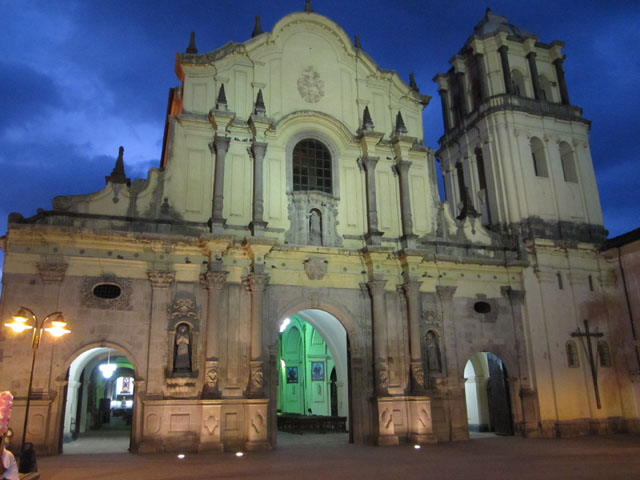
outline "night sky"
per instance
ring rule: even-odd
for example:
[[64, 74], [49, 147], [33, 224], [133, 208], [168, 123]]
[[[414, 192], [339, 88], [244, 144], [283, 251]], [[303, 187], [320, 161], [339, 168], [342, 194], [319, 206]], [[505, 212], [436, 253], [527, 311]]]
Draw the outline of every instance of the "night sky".
[[[261, 15], [263, 31], [269, 31], [283, 15], [304, 9], [304, 0], [214, 0], [157, 2], [138, 0], [114, 1], [58, 1], [0, 0], [0, 72], [2, 113], [0, 117], [0, 236], [6, 232], [7, 215], [14, 210], [31, 217], [38, 208], [50, 209], [54, 195], [91, 193], [104, 187], [104, 177], [112, 171], [119, 146], [124, 145], [127, 176], [145, 178], [148, 168], [158, 166], [169, 88], [179, 85], [174, 72], [175, 52], [184, 51], [193, 29], [200, 53], [215, 50], [231, 40], [241, 42], [250, 38], [255, 15]], [[439, 97], [432, 77], [449, 69], [448, 60], [460, 49], [488, 7], [522, 29], [537, 34], [542, 42], [565, 41], [566, 60], [564, 64], [571, 103], [584, 109], [584, 116], [592, 121], [591, 146], [606, 227], [613, 237], [640, 226], [639, 202], [640, 164], [637, 143], [640, 132], [640, 1], [488, 1], [313, 0], [313, 10], [336, 21], [351, 38], [359, 33], [363, 49], [383, 68], [396, 70], [406, 82], [412, 71], [422, 92], [433, 97], [424, 112], [425, 143], [434, 149], [443, 131]]]

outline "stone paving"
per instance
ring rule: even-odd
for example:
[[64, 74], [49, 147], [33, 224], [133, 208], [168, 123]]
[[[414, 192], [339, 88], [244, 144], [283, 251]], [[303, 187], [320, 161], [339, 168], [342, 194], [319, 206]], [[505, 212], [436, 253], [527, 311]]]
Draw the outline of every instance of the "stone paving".
[[127, 453], [113, 454], [66, 454], [38, 459], [42, 480], [109, 479], [155, 480], [228, 479], [256, 478], [285, 480], [290, 479], [410, 479], [417, 478], [481, 480], [528, 479], [560, 480], [573, 479], [627, 480], [640, 477], [640, 436], [626, 435], [593, 436], [570, 439], [525, 439], [517, 437], [476, 436], [472, 441], [424, 446], [418, 450], [409, 445], [382, 448], [345, 443], [345, 436], [280, 435], [278, 448], [268, 452], [245, 452], [243, 457], [236, 457], [233, 452], [218, 454], [188, 454], [181, 460], [174, 454], [132, 455]]

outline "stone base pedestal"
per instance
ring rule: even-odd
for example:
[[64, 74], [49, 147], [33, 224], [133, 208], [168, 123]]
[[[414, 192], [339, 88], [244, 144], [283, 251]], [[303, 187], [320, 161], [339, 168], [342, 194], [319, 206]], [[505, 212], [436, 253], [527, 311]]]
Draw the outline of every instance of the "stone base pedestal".
[[223, 451], [223, 445], [221, 441], [221, 412], [222, 400], [202, 400], [202, 418], [200, 434], [200, 442], [198, 446], [198, 452]]
[[431, 405], [430, 397], [425, 396], [412, 396], [406, 398], [409, 424], [409, 441], [413, 443], [422, 444], [437, 443], [437, 439], [433, 432], [432, 424]]
[[268, 440], [268, 418], [267, 416], [269, 399], [251, 399], [247, 401], [246, 408], [248, 424], [247, 441], [244, 448], [249, 451], [264, 450], [269, 450], [271, 446]]
[[378, 433], [376, 443], [381, 446], [399, 445], [399, 439], [395, 432], [393, 417], [393, 403], [397, 400], [392, 397], [379, 397], [374, 399], [377, 414], [378, 426]]

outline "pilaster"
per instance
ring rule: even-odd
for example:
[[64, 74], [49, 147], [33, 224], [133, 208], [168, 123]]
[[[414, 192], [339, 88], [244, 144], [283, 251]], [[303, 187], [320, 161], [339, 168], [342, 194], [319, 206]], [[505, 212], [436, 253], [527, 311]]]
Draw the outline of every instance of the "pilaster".
[[211, 226], [211, 232], [220, 234], [223, 233], [224, 225], [227, 220], [222, 217], [224, 198], [224, 181], [225, 159], [231, 139], [228, 137], [219, 136], [216, 134], [213, 144], [216, 154], [215, 171]]
[[156, 397], [161, 398], [163, 390], [165, 360], [162, 352], [166, 352], [167, 308], [170, 292], [169, 288], [175, 279], [175, 272], [163, 271], [148, 271], [147, 274], [152, 288], [151, 297], [151, 305], [149, 331], [149, 340], [147, 356], [147, 375], [146, 373], [147, 384], [146, 397], [151, 398]]

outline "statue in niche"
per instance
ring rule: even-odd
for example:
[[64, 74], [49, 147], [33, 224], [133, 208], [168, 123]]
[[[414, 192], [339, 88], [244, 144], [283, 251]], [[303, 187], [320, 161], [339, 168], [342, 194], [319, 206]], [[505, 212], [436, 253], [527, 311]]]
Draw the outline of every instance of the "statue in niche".
[[441, 354], [439, 343], [438, 335], [433, 331], [429, 330], [426, 335], [426, 353], [427, 367], [429, 372], [440, 373], [442, 372]]
[[309, 245], [322, 246], [322, 216], [319, 210], [315, 209], [311, 209], [309, 216]]
[[191, 346], [189, 326], [183, 323], [178, 325], [175, 338], [174, 349], [174, 372], [192, 372], [191, 359]]

